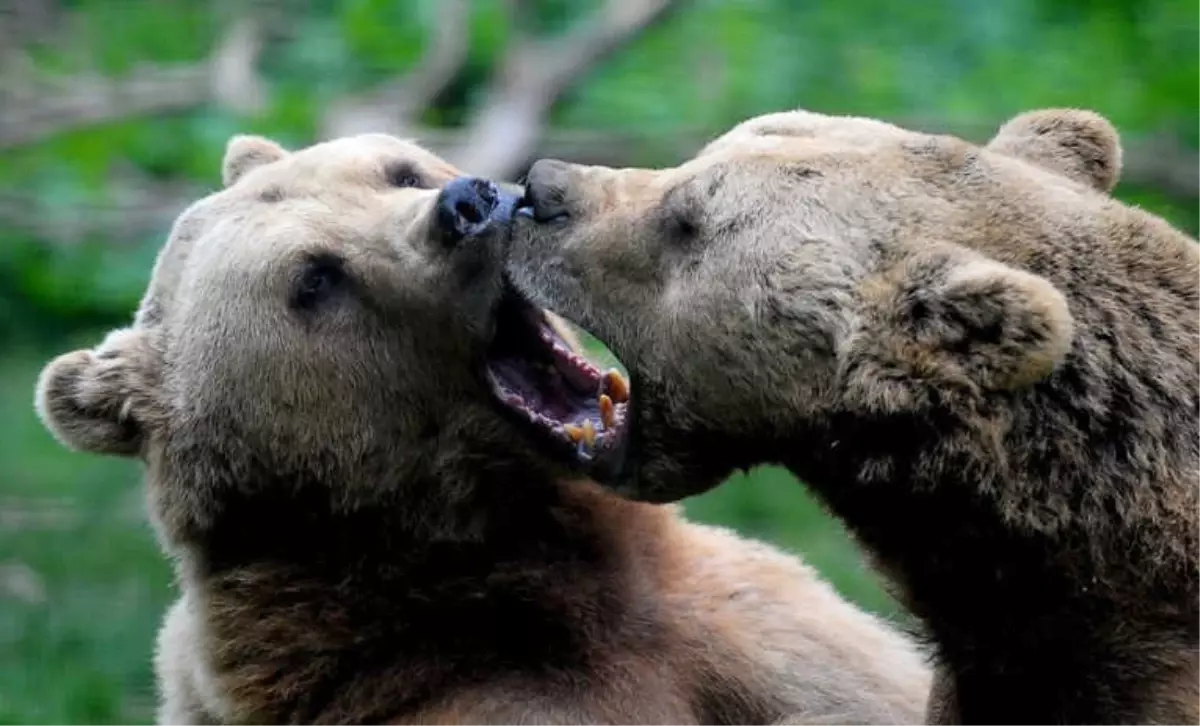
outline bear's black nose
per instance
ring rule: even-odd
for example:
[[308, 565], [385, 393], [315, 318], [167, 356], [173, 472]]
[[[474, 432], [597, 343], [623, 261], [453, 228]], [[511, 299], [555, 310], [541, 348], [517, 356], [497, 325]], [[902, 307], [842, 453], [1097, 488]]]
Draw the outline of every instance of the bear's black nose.
[[441, 190], [437, 201], [436, 222], [447, 243], [454, 244], [472, 235], [476, 235], [487, 229], [493, 221], [493, 215], [500, 201], [501, 196], [495, 184], [487, 180], [473, 177], [458, 177]]

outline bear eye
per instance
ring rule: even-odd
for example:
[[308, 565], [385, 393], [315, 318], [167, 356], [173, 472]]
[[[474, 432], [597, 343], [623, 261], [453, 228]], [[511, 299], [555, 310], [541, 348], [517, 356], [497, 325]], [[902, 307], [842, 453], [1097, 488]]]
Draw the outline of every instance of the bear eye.
[[687, 246], [699, 238], [704, 217], [704, 203], [696, 196], [694, 184], [686, 183], [672, 189], [664, 196], [660, 209], [663, 228], [667, 238], [682, 246]]
[[667, 237], [676, 243], [682, 245], [688, 245], [699, 237], [702, 215], [702, 210], [688, 199], [678, 195], [665, 206], [663, 220]]
[[394, 163], [388, 165], [385, 170], [387, 180], [389, 185], [398, 188], [422, 188], [423, 186], [421, 177], [414, 166], [408, 163]]
[[294, 307], [305, 310], [310, 310], [321, 304], [344, 286], [346, 274], [342, 261], [335, 257], [318, 257], [307, 261], [302, 268], [293, 290], [292, 303]]
[[699, 234], [699, 227], [691, 215], [684, 213], [678, 212], [673, 214], [671, 222], [673, 235], [677, 240], [685, 242], [692, 240]]

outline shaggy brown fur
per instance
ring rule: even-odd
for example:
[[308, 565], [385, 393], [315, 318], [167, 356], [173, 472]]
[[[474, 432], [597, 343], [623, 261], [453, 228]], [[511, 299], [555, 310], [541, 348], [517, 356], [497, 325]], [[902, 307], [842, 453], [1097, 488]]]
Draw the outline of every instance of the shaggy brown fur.
[[459, 172], [411, 144], [377, 135], [324, 143], [291, 155], [265, 139], [240, 137], [230, 142], [225, 165], [226, 189], [194, 205], [175, 224], [132, 327], [116, 331], [95, 349], [68, 353], [47, 365], [37, 391], [44, 423], [68, 446], [85, 451], [140, 457], [146, 465], [149, 508], [166, 552], [175, 559], [182, 594], [161, 630], [156, 666], [163, 694], [159, 720], [172, 723], [531, 723], [748, 723], [781, 719], [918, 722], [931, 676], [911, 642], [849, 604], [796, 559], [723, 531], [685, 523], [672, 508], [626, 502], [586, 482], [570, 482], [496, 407], [479, 370], [501, 288], [499, 249], [502, 223], [449, 245], [434, 210], [442, 187]]
[[1107, 120], [1084, 110], [1045, 110], [1016, 117], [983, 148], [955, 138], [916, 133], [874, 120], [789, 111], [748, 120], [677, 169], [615, 170], [540, 160], [528, 175], [529, 214], [517, 214], [510, 274], [537, 299], [604, 339], [633, 373], [634, 432], [626, 472], [614, 486], [644, 500], [672, 500], [715, 486], [734, 468], [781, 461], [810, 485], [848, 523], [930, 631], [942, 672], [929, 715], [936, 721], [1007, 723], [1198, 722], [1198, 688], [1198, 259], [1196, 243], [1160, 219], [1108, 197], [1121, 166], [1118, 136]]

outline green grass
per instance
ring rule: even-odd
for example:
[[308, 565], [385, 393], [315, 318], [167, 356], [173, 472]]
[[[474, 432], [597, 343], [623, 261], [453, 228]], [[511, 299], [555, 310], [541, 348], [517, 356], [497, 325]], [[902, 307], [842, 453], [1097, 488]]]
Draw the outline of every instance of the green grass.
[[0, 406], [4, 433], [0, 443], [0, 565], [0, 723], [111, 723], [150, 722], [153, 717], [154, 693], [150, 660], [153, 638], [165, 607], [173, 596], [169, 568], [142, 513], [138, 468], [126, 461], [73, 454], [59, 447], [38, 423], [32, 408], [32, 390], [46, 351], [12, 350], [0, 362]]
[[[151, 723], [155, 699], [151, 663], [154, 636], [166, 606], [175, 597], [168, 566], [143, 515], [139, 470], [130, 462], [67, 452], [56, 444], [38, 423], [31, 404], [36, 374], [50, 356], [72, 344], [68, 342], [51, 349], [41, 347], [9, 348], [0, 360], [0, 405], [4, 434], [0, 439], [0, 598], [0, 723]], [[847, 596], [878, 612], [895, 612], [841, 530], [787, 473], [765, 467], [685, 504], [692, 519], [721, 524], [800, 553]], [[73, 342], [84, 345], [95, 340], [86, 336]]]

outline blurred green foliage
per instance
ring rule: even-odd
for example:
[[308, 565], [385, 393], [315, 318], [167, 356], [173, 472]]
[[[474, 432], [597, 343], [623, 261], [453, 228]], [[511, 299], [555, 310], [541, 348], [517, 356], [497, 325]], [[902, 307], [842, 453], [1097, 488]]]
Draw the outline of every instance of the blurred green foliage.
[[[860, 0], [818, 3], [784, 0], [696, 0], [597, 69], [554, 107], [554, 125], [656, 134], [667, 138], [684, 128], [719, 131], [748, 116], [791, 107], [883, 117], [994, 124], [1030, 107], [1075, 105], [1096, 109], [1114, 121], [1124, 135], [1167, 135], [1195, 153], [1198, 140], [1197, 7], [1194, 0], [934, 0], [918, 3]], [[125, 462], [71, 454], [56, 446], [34, 418], [31, 403], [35, 376], [49, 355], [96, 342], [106, 329], [129, 321], [165, 230], [152, 228], [132, 239], [93, 238], [53, 244], [14, 219], [0, 217], [0, 424], [0, 694], [0, 723], [143, 722], [152, 720], [151, 640], [172, 593], [167, 566], [140, 511], [137, 468]], [[182, 180], [215, 189], [224, 142], [234, 132], [261, 132], [292, 146], [311, 142], [321, 112], [338, 98], [394, 76], [417, 60], [427, 40], [434, 0], [316, 0], [275, 3], [289, 20], [289, 42], [270, 45], [261, 64], [272, 89], [269, 108], [250, 119], [210, 107], [80, 129], [1, 153], [0, 199], [11, 200], [28, 218], [87, 218], [112, 208], [115, 176], [131, 172], [164, 184]], [[194, 63], [204, 58], [237, 5], [199, 0], [63, 0], [56, 5], [74, 14], [68, 31], [25, 48], [40, 70], [67, 78], [90, 70], [118, 76], [143, 63]], [[879, 613], [895, 611], [842, 532], [787, 474], [768, 467], [688, 503], [694, 518], [724, 524], [801, 552], [844, 593]], [[423, 124], [460, 125], [480, 98], [511, 30], [500, 0], [472, 2], [471, 49], [465, 73], [424, 113]], [[1121, 185], [1117, 195], [1156, 212], [1195, 235], [1199, 226], [1195, 198], [1175, 198], [1166, 190]], [[539, 32], [555, 33], [596, 4], [579, 0], [542, 0], [532, 17]], [[678, 161], [647, 155], [645, 165]]]

